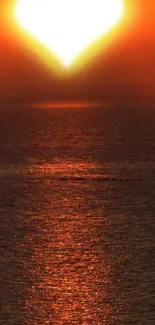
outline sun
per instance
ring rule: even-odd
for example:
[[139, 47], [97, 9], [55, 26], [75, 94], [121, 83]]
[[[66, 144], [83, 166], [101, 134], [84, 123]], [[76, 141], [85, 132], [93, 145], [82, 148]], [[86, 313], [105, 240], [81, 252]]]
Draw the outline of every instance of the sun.
[[120, 19], [123, 13], [123, 0], [17, 0], [15, 8], [15, 14], [16, 18], [22, 27], [28, 32], [42, 43], [46, 48], [57, 56], [59, 60], [61, 60], [65, 66], [69, 66], [74, 62], [81, 52], [113, 27]]

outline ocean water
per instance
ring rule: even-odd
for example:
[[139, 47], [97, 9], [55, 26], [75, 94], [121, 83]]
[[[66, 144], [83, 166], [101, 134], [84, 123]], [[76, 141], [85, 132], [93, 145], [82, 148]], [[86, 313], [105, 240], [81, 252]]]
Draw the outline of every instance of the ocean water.
[[5, 325], [122, 325], [155, 325], [155, 319], [155, 125], [155, 107], [151, 105], [114, 105], [110, 104], [98, 105], [73, 104], [50, 105], [22, 108], [11, 107], [6, 109], [2, 107], [0, 111], [0, 324]]

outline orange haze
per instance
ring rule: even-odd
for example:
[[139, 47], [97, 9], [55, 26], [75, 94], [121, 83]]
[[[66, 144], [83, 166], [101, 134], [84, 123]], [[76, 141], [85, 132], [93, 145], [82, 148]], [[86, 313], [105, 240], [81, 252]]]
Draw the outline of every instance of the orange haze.
[[126, 95], [134, 94], [141, 95], [154, 95], [155, 71], [155, 23], [154, 19], [155, 11], [155, 1], [137, 0], [129, 0], [124, 1], [126, 8], [126, 18], [116, 32], [115, 36], [107, 47], [102, 49], [98, 55], [78, 72], [70, 74], [62, 74], [57, 75], [54, 70], [48, 68], [32, 48], [27, 46], [22, 39], [11, 17], [11, 8], [16, 1], [9, 0], [1, 0], [0, 9], [1, 27], [0, 50], [0, 71], [1, 75], [0, 82], [0, 98], [21, 98], [30, 99], [37, 98], [42, 99], [71, 98], [69, 97], [84, 98], [90, 97], [103, 99], [105, 96]]

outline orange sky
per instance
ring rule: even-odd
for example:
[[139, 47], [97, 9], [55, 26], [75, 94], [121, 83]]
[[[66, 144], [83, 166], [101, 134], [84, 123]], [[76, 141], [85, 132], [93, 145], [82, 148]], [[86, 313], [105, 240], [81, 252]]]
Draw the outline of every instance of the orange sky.
[[0, 98], [36, 98], [47, 99], [79, 97], [86, 98], [90, 96], [95, 97], [104, 98], [107, 94], [111, 96], [115, 94], [148, 94], [153, 95], [155, 87], [155, 23], [154, 19], [155, 13], [155, 0], [148, 1], [144, 0], [125, 0], [128, 14], [128, 21], [125, 21], [123, 27], [116, 32], [116, 37], [110, 45], [99, 54], [79, 72], [70, 76], [57, 76], [54, 71], [47, 69], [41, 59], [18, 37], [13, 28], [13, 23], [8, 22], [7, 12], [6, 8], [10, 8], [14, 0], [1, 0], [0, 16], [1, 20], [0, 57]]

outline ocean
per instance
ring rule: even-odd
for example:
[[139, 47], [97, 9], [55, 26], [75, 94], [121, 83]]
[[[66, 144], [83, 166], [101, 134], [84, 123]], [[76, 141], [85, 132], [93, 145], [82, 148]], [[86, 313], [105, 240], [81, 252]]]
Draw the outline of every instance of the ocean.
[[155, 107], [151, 104], [119, 104], [61, 103], [59, 104], [37, 105], [25, 108], [12, 106], [0, 109], [0, 324], [6, 325], [155, 325], [155, 319], [155, 124]]

